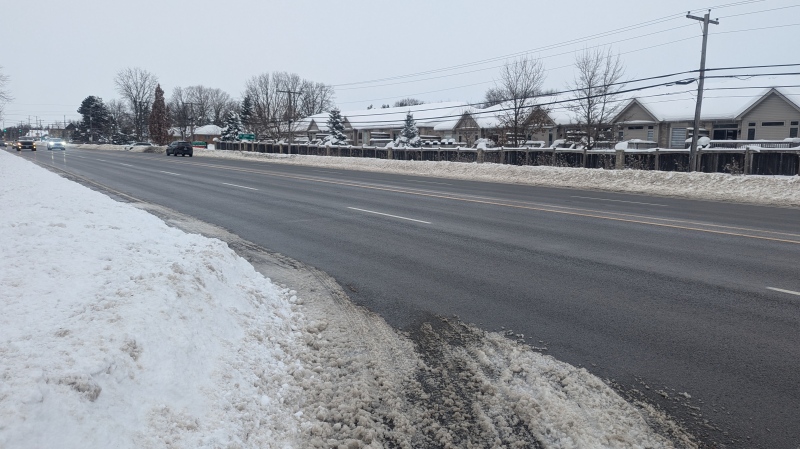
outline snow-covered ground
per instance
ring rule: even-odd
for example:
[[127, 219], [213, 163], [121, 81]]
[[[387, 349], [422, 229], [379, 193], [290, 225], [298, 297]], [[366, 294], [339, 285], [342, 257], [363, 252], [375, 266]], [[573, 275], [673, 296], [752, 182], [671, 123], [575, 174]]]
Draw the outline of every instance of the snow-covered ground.
[[[582, 369], [558, 361], [500, 335], [455, 322], [421, 327], [416, 343], [391, 329], [382, 319], [352, 304], [333, 282], [313, 288], [277, 286], [222, 241], [181, 231], [138, 207], [112, 199], [3, 151], [0, 155], [0, 429], [0, 448], [149, 448], [466, 447], [530, 447], [535, 439], [544, 448], [585, 448], [694, 447], [690, 439], [655, 409], [628, 404], [603, 382]], [[310, 273], [308, 279], [325, 279], [320, 273]]]
[[[800, 176], [735, 176], [727, 174], [692, 173], [633, 170], [613, 170], [570, 168], [542, 166], [519, 166], [487, 163], [479, 164], [475, 163], [385, 160], [381, 159], [271, 154], [231, 151], [195, 149], [193, 156], [242, 159], [267, 162], [379, 172], [456, 179], [608, 191], [708, 200], [738, 202], [788, 207], [800, 207]], [[103, 146], [94, 145], [81, 147], [108, 150], [119, 149], [123, 147], [109, 145]]]

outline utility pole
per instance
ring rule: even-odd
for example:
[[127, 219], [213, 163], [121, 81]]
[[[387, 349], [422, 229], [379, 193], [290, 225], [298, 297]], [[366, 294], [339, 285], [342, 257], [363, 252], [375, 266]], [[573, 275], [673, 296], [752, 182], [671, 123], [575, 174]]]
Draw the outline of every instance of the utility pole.
[[705, 76], [706, 54], [708, 31], [709, 22], [716, 25], [720, 24], [718, 20], [710, 20], [710, 10], [701, 18], [690, 14], [690, 10], [685, 17], [703, 22], [703, 36], [700, 71], [698, 86], [698, 90], [695, 114], [694, 119], [694, 127], [692, 137], [692, 141], [690, 149], [690, 155], [689, 172], [697, 171], [697, 148], [699, 136], [701, 111]]
[[190, 111], [189, 117], [187, 117], [187, 125], [189, 126], [190, 130], [191, 137], [191, 141], [194, 141], [194, 119], [195, 119], [194, 115], [193, 106], [197, 104], [198, 103], [190, 102], [184, 102], [184, 114], [185, 112], [185, 106], [189, 104], [191, 113]]
[[300, 91], [283, 90], [279, 90], [276, 92], [286, 93], [288, 94], [289, 100], [288, 110], [289, 116], [288, 123], [289, 121], [289, 140], [290, 152], [291, 150], [291, 145], [293, 141], [293, 129], [292, 127], [294, 115], [294, 110], [292, 98], [292, 95], [300, 94], [302, 92]]

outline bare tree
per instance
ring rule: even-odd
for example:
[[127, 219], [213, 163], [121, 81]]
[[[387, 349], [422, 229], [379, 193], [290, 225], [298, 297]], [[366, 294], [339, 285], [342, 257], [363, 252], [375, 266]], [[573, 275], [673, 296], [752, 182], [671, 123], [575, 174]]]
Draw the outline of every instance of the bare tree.
[[576, 74], [572, 83], [569, 87], [573, 90], [572, 101], [568, 106], [574, 115], [585, 136], [587, 149], [592, 149], [598, 141], [614, 139], [611, 130], [611, 120], [621, 106], [620, 93], [624, 86], [620, 81], [623, 77], [625, 69], [618, 54], [614, 54], [610, 48], [605, 50], [600, 48], [593, 50], [587, 49], [575, 55]]
[[399, 100], [394, 103], [393, 107], [400, 107], [413, 106], [425, 104], [423, 103], [425, 102], [414, 98], [405, 98], [400, 100]]
[[106, 107], [113, 121], [116, 133], [125, 134], [133, 134], [133, 123], [132, 116], [125, 102], [115, 99], [106, 103]]
[[305, 117], [321, 113], [332, 109], [334, 105], [333, 103], [334, 91], [333, 87], [322, 83], [304, 80], [302, 84], [300, 97], [298, 107], [298, 113], [301, 117]]
[[6, 87], [9, 81], [9, 77], [2, 73], [2, 66], [0, 66], [0, 119], [2, 119], [4, 114], [4, 110], [5, 104], [9, 102], [13, 99], [10, 94]]
[[500, 87], [491, 87], [486, 91], [484, 99], [483, 108], [486, 108], [500, 104], [506, 100], [504, 92]]
[[209, 90], [210, 122], [218, 126], [223, 126], [228, 111], [234, 110], [238, 107], [237, 103], [233, 100], [229, 94], [218, 88], [214, 88]]
[[330, 86], [301, 79], [298, 75], [286, 72], [273, 72], [272, 74], [264, 73], [253, 77], [247, 81], [243, 95], [251, 99], [253, 110], [249, 125], [256, 133], [272, 138], [279, 138], [286, 137], [289, 132], [289, 123], [306, 116], [321, 112], [332, 106], [333, 90]]
[[155, 88], [158, 83], [157, 78], [154, 74], [137, 67], [135, 68], [126, 68], [117, 73], [115, 80], [118, 92], [127, 101], [133, 116], [134, 129], [137, 139], [141, 139], [148, 128], [148, 117], [150, 109], [154, 99]]
[[192, 112], [187, 89], [180, 87], [174, 87], [167, 106], [168, 115], [172, 126], [179, 130], [182, 139], [186, 139], [186, 135], [191, 135], [192, 119]]
[[526, 130], [533, 126], [531, 113], [536, 110], [537, 96], [541, 95], [545, 75], [544, 66], [540, 60], [525, 56], [511, 62], [507, 62], [502, 69], [500, 78], [495, 87], [504, 98], [503, 107], [498, 116], [501, 126], [506, 132], [511, 132], [510, 139], [501, 135], [502, 140], [507, 140], [515, 146], [519, 145], [520, 137], [524, 135]]

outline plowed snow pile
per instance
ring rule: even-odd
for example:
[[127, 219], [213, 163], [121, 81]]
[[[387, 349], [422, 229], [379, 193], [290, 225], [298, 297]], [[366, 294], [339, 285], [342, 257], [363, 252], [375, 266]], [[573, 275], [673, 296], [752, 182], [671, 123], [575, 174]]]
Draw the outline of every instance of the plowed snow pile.
[[272, 283], [222, 241], [180, 231], [132, 205], [120, 203], [5, 152], [0, 155], [0, 448], [173, 448], [442, 447], [626, 448], [692, 446], [668, 420], [627, 404], [604, 383], [587, 372], [534, 352], [501, 336], [437, 318], [424, 323], [411, 338], [398, 334], [373, 314], [352, 305], [333, 282], [325, 299], [306, 300], [303, 295]]

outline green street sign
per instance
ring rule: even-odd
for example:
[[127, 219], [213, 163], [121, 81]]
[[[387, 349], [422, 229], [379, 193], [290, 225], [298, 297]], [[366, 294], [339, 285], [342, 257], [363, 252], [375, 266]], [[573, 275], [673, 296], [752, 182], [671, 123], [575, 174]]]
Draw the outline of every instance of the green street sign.
[[251, 133], [240, 133], [239, 136], [239, 140], [245, 140], [254, 141], [255, 139], [255, 134]]

